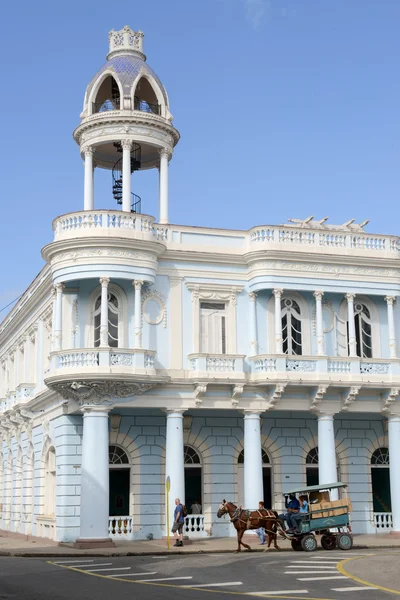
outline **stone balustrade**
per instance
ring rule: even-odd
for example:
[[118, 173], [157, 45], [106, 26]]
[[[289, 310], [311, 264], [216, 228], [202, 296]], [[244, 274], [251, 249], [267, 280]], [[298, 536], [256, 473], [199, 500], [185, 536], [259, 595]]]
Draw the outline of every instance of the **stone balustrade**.
[[94, 210], [92, 211], [81, 211], [73, 213], [69, 213], [56, 218], [53, 222], [54, 241], [79, 237], [91, 237], [107, 235], [109, 237], [116, 236], [123, 237], [127, 236], [142, 239], [147, 239], [153, 241], [166, 241], [168, 238], [168, 227], [160, 225], [154, 225], [154, 217], [140, 214], [109, 210]]
[[229, 378], [242, 379], [245, 377], [244, 372], [244, 355], [210, 354], [199, 353], [189, 355], [190, 367], [189, 377], [194, 378], [199, 377], [206, 378]]
[[123, 539], [128, 540], [132, 539], [132, 534], [133, 518], [130, 516], [109, 516], [108, 531], [109, 536], [113, 539]]
[[393, 528], [392, 512], [386, 512], [382, 513], [374, 512], [373, 515], [373, 519], [374, 525], [378, 533], [386, 533]]
[[205, 531], [204, 524], [205, 519], [204, 515], [200, 514], [192, 515], [186, 515], [184, 523], [183, 533], [191, 538], [202, 537], [207, 537], [207, 532]]
[[63, 372], [77, 370], [85, 370], [89, 373], [93, 373], [99, 371], [105, 367], [110, 367], [114, 370], [140, 370], [150, 375], [155, 375], [155, 360], [156, 352], [144, 349], [104, 348], [76, 349], [57, 351], [51, 353], [51, 366], [49, 371], [49, 375], [53, 375], [55, 370]]

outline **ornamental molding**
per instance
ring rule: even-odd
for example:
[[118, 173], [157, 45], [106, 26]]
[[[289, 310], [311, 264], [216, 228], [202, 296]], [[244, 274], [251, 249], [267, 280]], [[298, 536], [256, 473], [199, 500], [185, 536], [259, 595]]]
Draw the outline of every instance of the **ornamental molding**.
[[399, 388], [391, 388], [386, 394], [382, 394], [382, 409], [381, 407], [382, 412], [386, 413], [390, 412], [390, 409], [392, 405], [396, 400], [396, 399], [399, 394]]
[[194, 392], [194, 397], [196, 406], [199, 407], [201, 406], [203, 397], [204, 397], [207, 391], [207, 385], [205, 384], [195, 384], [196, 386]]
[[244, 388], [244, 386], [238, 384], [233, 387], [233, 390], [231, 396], [231, 402], [233, 407], [236, 408], [239, 403], [239, 401], [242, 396]]
[[349, 411], [350, 407], [355, 401], [361, 389], [361, 386], [352, 386], [346, 396], [343, 393], [343, 400], [341, 410], [346, 412]]
[[400, 270], [396, 269], [365, 267], [361, 267], [342, 265], [331, 265], [316, 263], [296, 262], [276, 261], [260, 260], [252, 263], [249, 268], [249, 272], [257, 270], [290, 271], [302, 271], [316, 273], [327, 273], [339, 278], [342, 275], [360, 275], [390, 277], [398, 277], [400, 274]]
[[131, 250], [115, 249], [110, 249], [93, 248], [84, 250], [60, 252], [54, 255], [49, 263], [52, 265], [65, 261], [69, 261], [76, 262], [81, 259], [95, 258], [96, 259], [100, 257], [119, 258], [125, 258], [133, 260], [150, 260], [154, 263], [154, 258], [152, 254], [148, 252], [140, 252]]
[[[149, 325], [157, 325], [162, 323], [164, 328], [168, 327], [167, 326], [167, 313], [166, 300], [163, 294], [156, 290], [148, 289], [143, 293], [142, 298], [142, 323], [144, 319]], [[149, 314], [145, 312], [147, 305], [150, 301], [154, 301], [158, 304], [159, 308], [159, 313], [155, 319], [151, 319]]]
[[81, 133], [79, 140], [82, 152], [88, 143], [96, 139], [103, 138], [114, 137], [121, 138], [121, 140], [126, 139], [126, 136], [143, 137], [154, 139], [165, 144], [167, 152], [173, 154], [173, 148], [176, 142], [173, 135], [169, 131], [165, 131], [163, 127], [160, 127], [158, 123], [150, 123], [145, 125], [115, 126], [115, 121], [108, 126], [104, 126], [104, 120], [100, 123], [95, 122], [90, 124], [90, 129]]
[[316, 390], [311, 396], [311, 401], [310, 410], [314, 412], [319, 412], [320, 410], [320, 405], [324, 398], [327, 392], [328, 388], [328, 386], [320, 385]]
[[118, 399], [143, 394], [157, 385], [156, 383], [143, 384], [134, 382], [128, 383], [122, 381], [102, 380], [97, 381], [75, 381], [67, 383], [57, 383], [51, 384], [51, 387], [62, 396], [65, 400], [74, 400], [81, 406], [89, 406], [110, 405]]
[[269, 409], [273, 409], [275, 408], [277, 403], [281, 398], [284, 392], [287, 385], [287, 383], [280, 383], [282, 384], [277, 384], [268, 398], [268, 404], [266, 408], [267, 410]]
[[229, 301], [236, 305], [236, 297], [244, 288], [244, 286], [218, 284], [218, 283], [213, 284], [205, 283], [190, 283], [186, 283], [188, 290], [192, 292], [192, 300], [202, 299], [207, 300], [222, 300]]

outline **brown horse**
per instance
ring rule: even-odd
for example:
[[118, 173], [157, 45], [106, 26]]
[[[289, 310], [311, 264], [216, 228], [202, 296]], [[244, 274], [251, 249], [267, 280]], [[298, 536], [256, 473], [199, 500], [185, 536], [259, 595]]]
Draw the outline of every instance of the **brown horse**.
[[253, 530], [263, 527], [268, 537], [268, 544], [267, 549], [269, 549], [273, 540], [275, 549], [279, 550], [277, 543], [277, 532], [282, 528], [282, 524], [278, 517], [278, 513], [276, 511], [265, 509], [251, 511], [243, 509], [224, 499], [221, 504], [217, 513], [217, 517], [220, 518], [227, 513], [237, 532], [238, 547], [237, 552], [241, 552], [241, 545], [251, 551], [251, 546], [241, 541], [246, 530]]

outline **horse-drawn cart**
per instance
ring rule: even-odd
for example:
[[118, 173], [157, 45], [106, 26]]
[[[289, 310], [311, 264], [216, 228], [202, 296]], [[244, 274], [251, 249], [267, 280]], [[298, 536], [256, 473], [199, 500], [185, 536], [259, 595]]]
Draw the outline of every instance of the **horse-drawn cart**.
[[[352, 510], [351, 503], [347, 495], [346, 485], [338, 481], [338, 483], [297, 488], [288, 492], [290, 494], [297, 494], [306, 496], [309, 507], [309, 512], [304, 514], [298, 526], [298, 531], [290, 534], [286, 531], [285, 536], [291, 540], [292, 550], [299, 551], [303, 550], [309, 552], [316, 550], [318, 544], [316, 536], [321, 536], [320, 545], [326, 550], [332, 550], [337, 547], [342, 550], [348, 550], [352, 548], [353, 542], [349, 514]], [[332, 490], [338, 490], [341, 497], [332, 501]]]

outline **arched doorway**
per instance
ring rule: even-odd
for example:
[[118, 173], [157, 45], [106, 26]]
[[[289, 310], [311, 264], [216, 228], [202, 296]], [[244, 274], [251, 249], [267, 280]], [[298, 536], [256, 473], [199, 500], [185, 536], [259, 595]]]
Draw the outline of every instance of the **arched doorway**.
[[203, 513], [202, 490], [202, 468], [200, 456], [195, 449], [190, 446], [186, 445], [184, 447], [184, 459], [185, 481], [185, 503], [189, 513], [192, 512], [191, 507], [195, 504], [201, 504], [201, 513]]
[[[261, 449], [262, 457], [263, 485], [263, 499], [265, 508], [272, 508], [272, 464], [268, 455], [264, 449]], [[238, 460], [238, 503], [244, 506], [244, 449], [239, 453]]]
[[130, 510], [130, 464], [128, 456], [122, 448], [116, 445], [109, 445], [109, 516], [129, 516]]
[[391, 505], [390, 486], [389, 451], [387, 447], [381, 447], [374, 451], [371, 457], [371, 479], [372, 483], [373, 511], [375, 513], [390, 513], [392, 509]]

